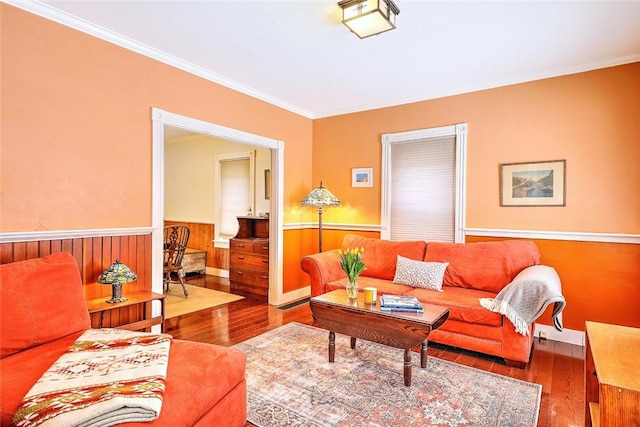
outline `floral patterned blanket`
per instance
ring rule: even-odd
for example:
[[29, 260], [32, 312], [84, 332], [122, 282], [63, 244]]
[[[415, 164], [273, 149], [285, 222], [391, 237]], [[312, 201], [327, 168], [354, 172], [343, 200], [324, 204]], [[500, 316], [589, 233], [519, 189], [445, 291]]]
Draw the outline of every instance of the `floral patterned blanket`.
[[119, 423], [151, 421], [159, 416], [163, 399], [171, 338], [169, 335], [111, 329], [90, 329], [85, 332], [43, 375], [25, 396], [13, 418], [14, 425], [21, 427], [34, 426], [109, 426]]

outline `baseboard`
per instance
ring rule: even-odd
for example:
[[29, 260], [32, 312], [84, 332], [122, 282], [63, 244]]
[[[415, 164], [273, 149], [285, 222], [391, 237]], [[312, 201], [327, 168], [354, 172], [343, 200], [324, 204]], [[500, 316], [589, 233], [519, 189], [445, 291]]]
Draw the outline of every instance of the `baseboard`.
[[584, 346], [585, 342], [585, 333], [581, 331], [566, 329], [566, 328], [561, 331], [556, 330], [553, 326], [538, 324], [536, 322], [534, 335], [537, 337], [542, 337], [548, 340], [557, 341], [582, 346]]
[[298, 306], [302, 304], [307, 303], [310, 299], [310, 297], [306, 297], [289, 303], [277, 306], [278, 309], [286, 311], [287, 310]]
[[229, 278], [229, 271], [213, 267], [206, 267], [206, 274], [220, 277], [225, 278]]

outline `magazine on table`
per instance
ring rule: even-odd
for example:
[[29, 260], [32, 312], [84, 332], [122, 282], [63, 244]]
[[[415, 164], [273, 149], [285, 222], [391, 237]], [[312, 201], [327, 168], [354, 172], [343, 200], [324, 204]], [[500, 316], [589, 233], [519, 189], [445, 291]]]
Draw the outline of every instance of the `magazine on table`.
[[381, 307], [392, 308], [403, 308], [418, 309], [422, 309], [422, 306], [419, 301], [415, 296], [408, 296], [386, 295], [381, 296]]

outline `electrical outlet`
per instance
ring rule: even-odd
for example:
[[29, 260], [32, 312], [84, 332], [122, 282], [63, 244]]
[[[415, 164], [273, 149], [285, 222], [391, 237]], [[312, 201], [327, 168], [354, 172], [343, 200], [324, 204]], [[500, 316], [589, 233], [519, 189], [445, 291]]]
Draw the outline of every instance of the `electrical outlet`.
[[544, 331], [540, 330], [539, 333], [539, 337], [541, 340], [545, 340], [547, 339], [547, 335], [546, 331]]

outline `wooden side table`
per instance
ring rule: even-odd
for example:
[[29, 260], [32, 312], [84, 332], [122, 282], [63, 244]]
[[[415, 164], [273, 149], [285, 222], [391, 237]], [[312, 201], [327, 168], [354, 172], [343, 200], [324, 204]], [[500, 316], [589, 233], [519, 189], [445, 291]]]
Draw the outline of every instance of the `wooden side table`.
[[[165, 302], [165, 295], [151, 292], [152, 291], [137, 291], [125, 294], [127, 300], [120, 303], [106, 303], [107, 297], [96, 298], [87, 301], [89, 314], [100, 313], [99, 329], [103, 323], [105, 312], [112, 310], [119, 309], [135, 305], [142, 305], [142, 315], [143, 319], [138, 321], [116, 326], [117, 328], [136, 331], [148, 328], [155, 325], [161, 325], [161, 332], [164, 332]], [[160, 316], [151, 317], [147, 317], [147, 304], [153, 303], [154, 299], [160, 301], [161, 305], [161, 312]]]
[[586, 326], [585, 395], [585, 426], [623, 427], [640, 425], [640, 361], [639, 357], [640, 347], [640, 329], [615, 325], [592, 322], [587, 321]]

